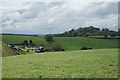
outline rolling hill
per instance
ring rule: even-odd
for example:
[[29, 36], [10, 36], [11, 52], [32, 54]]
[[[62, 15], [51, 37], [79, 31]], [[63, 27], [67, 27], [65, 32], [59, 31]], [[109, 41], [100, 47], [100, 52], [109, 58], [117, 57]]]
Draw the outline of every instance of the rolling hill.
[[29, 36], [17, 35], [3, 35], [2, 37], [2, 41], [9, 44], [19, 44], [23, 42], [25, 40], [29, 40], [27, 41], [32, 40], [36, 45], [40, 45], [42, 44], [46, 47], [44, 48], [49, 48], [53, 45], [57, 43], [61, 45], [63, 48], [64, 49], [69, 51], [70, 50], [78, 50], [82, 47], [90, 47], [94, 49], [100, 49], [113, 48], [117, 48], [118, 46], [118, 40], [116, 39], [97, 39], [93, 38], [79, 37], [53, 37], [53, 38], [55, 42], [51, 43], [50, 44], [45, 41], [44, 37], [40, 36], [42, 37], [33, 36]]
[[[1, 46], [3, 50], [4, 51], [2, 51], [4, 55], [2, 56], [8, 56], [2, 58], [3, 66], [3, 78], [118, 78], [118, 48], [117, 50], [118, 44], [118, 40], [116, 39], [100, 39], [81, 37], [53, 37], [53, 38], [55, 42], [51, 43], [47, 43], [44, 38], [45, 37], [40, 36], [40, 37], [35, 36], [11, 35], [4, 35], [2, 36], [3, 46]], [[49, 52], [33, 54], [29, 54], [16, 56], [10, 56], [15, 54], [14, 53], [5, 43], [12, 44], [18, 44], [23, 42], [25, 40], [31, 40], [37, 45], [43, 44], [46, 47], [44, 48], [49, 48], [53, 45], [57, 43], [61, 44], [61, 46], [67, 51], [55, 52]], [[82, 47], [84, 47], [84, 46], [93, 48], [93, 50], [78, 50]]]

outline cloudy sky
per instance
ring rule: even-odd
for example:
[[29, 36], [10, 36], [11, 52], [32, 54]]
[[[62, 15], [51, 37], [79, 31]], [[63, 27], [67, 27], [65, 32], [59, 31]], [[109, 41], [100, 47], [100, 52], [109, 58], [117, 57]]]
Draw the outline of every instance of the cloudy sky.
[[76, 29], [80, 27], [85, 27], [92, 26], [97, 27], [101, 29], [104, 28], [108, 28], [111, 30], [117, 30], [118, 28], [118, 3], [116, 2], [8, 2], [10, 3], [4, 2], [6, 3], [0, 3], [0, 9], [1, 11], [0, 16], [2, 16], [0, 20], [2, 20], [1, 22], [2, 26], [0, 26], [1, 29], [2, 27], [2, 32], [5, 33], [9, 33], [34, 34], [44, 34], [59, 33], [73, 29], [73, 28]]

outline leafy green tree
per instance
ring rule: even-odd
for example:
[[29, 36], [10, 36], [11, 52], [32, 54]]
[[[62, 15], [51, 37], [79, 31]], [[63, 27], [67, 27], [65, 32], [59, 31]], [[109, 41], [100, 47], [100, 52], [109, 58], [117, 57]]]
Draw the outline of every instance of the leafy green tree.
[[53, 36], [49, 34], [50, 35], [46, 35], [45, 37], [45, 40], [48, 42], [54, 42], [53, 37]]
[[74, 31], [72, 34], [73, 38], [74, 37], [78, 36], [78, 32]]
[[105, 32], [103, 36], [105, 37], [103, 38], [108, 38], [108, 34], [106, 33]]
[[29, 43], [30, 46], [34, 45], [32, 40], [30, 40]]
[[116, 35], [115, 33], [111, 33], [110, 35], [113, 39]]
[[26, 47], [28, 45], [28, 41], [26, 40], [25, 39], [23, 43]]

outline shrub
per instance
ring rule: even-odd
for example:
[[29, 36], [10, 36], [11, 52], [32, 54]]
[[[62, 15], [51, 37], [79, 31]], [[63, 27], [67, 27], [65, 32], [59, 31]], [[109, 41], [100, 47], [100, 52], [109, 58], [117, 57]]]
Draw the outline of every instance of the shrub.
[[93, 48], [88, 48], [88, 50], [89, 50]]
[[28, 49], [26, 52], [30, 52]]
[[89, 50], [93, 48], [91, 48], [83, 47], [79, 50]]
[[79, 50], [87, 50], [89, 48], [85, 47], [83, 47]]
[[65, 51], [63, 48], [61, 51]]
[[84, 36], [84, 37], [88, 37], [89, 35], [87, 32]]
[[73, 37], [77, 37], [78, 36], [78, 32], [74, 31], [72, 34]]
[[60, 44], [56, 44], [52, 46], [50, 51], [64, 51], [64, 49], [62, 49]]
[[49, 42], [54, 42], [54, 41], [52, 37], [52, 35], [46, 35], [45, 38], [46, 41]]

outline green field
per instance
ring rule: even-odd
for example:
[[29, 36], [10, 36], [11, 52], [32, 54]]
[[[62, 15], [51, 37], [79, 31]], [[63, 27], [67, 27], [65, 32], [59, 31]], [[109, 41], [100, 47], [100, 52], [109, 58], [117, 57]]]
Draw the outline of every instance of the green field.
[[[118, 40], [116, 39], [100, 39], [81, 37], [53, 37], [53, 38], [55, 42], [50, 43], [50, 44], [45, 41], [44, 37], [31, 36], [13, 35], [4, 35], [2, 36], [2, 40], [4, 43], [13, 44], [17, 44], [21, 43], [25, 40], [32, 40], [34, 44], [40, 45], [42, 44], [46, 47], [44, 48], [49, 48], [53, 45], [57, 43], [59, 43], [65, 51], [57, 52], [48, 52], [42, 53], [24, 52], [26, 51], [22, 52], [26, 55], [17, 55], [13, 56], [3, 57], [2, 62], [3, 60], [3, 78], [117, 78], [118, 76]], [[80, 50], [81, 47], [87, 47], [94, 48], [91, 50]], [[3, 53], [7, 53], [7, 52], [3, 47]], [[20, 46], [15, 46], [18, 47]]]
[[85, 50], [83, 51], [79, 50], [73, 51], [55, 52], [50, 52], [34, 54], [30, 54], [14, 56], [4, 57], [3, 60], [3, 78], [117, 78], [118, 76], [118, 49], [98, 49], [94, 50]]
[[94, 49], [102, 49], [113, 48], [117, 48], [118, 46], [118, 40], [116, 39], [111, 39], [113, 40], [107, 39], [96, 39], [92, 38], [78, 37], [55, 37], [53, 38], [55, 42], [54, 42], [50, 44], [49, 44], [45, 41], [44, 37], [27, 36], [16, 35], [3, 35], [2, 38], [3, 42], [10, 44], [17, 44], [21, 43], [25, 40], [32, 40], [33, 42], [34, 43], [38, 45], [44, 44], [43, 45], [46, 47], [44, 48], [49, 48], [53, 45], [57, 43], [62, 44], [60, 45], [64, 48], [62, 49], [69, 50], [78, 50], [82, 47], [90, 47]]

